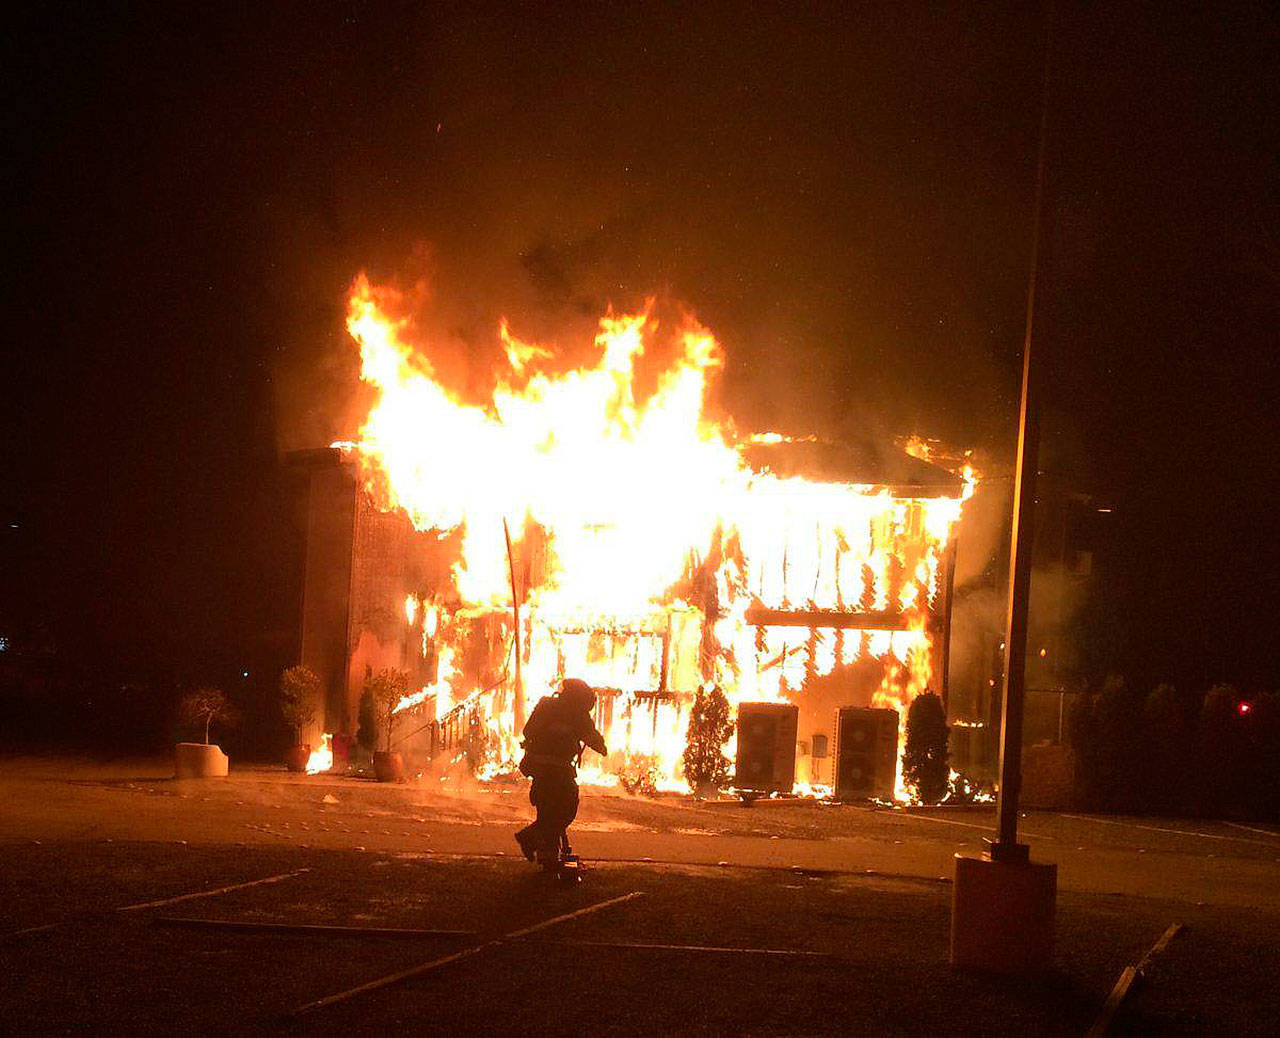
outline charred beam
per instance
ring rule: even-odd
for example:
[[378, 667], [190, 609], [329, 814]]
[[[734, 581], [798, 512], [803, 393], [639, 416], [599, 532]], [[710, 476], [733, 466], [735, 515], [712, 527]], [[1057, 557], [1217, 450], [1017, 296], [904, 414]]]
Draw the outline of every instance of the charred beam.
[[751, 606], [746, 611], [745, 618], [747, 623], [760, 626], [803, 627], [820, 627], [851, 630], [884, 630], [895, 631], [908, 629], [910, 619], [905, 614], [886, 611], [845, 612], [832, 610], [783, 610], [769, 609], [762, 606]]
[[695, 696], [694, 692], [675, 689], [666, 689], [648, 690], [642, 689], [625, 691], [620, 688], [598, 686], [594, 689], [597, 694], [598, 699], [614, 699], [626, 695], [630, 696], [633, 702], [640, 703], [650, 702], [657, 703], [677, 703], [683, 701], [691, 701]]
[[940, 659], [937, 673], [940, 675], [937, 681], [944, 709], [949, 705], [949, 679], [951, 628], [954, 588], [954, 577], [956, 561], [956, 540], [953, 538], [947, 548], [945, 555], [940, 607], [933, 615], [940, 618], [941, 637], [937, 641]]

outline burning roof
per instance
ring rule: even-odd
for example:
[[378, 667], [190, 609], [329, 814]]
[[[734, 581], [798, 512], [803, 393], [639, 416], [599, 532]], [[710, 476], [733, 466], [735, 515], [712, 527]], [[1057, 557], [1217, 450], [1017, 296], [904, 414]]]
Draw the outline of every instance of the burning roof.
[[963, 477], [937, 465], [896, 448], [887, 448], [870, 440], [858, 443], [836, 442], [811, 437], [793, 438], [765, 434], [753, 438], [743, 450], [743, 458], [756, 471], [816, 481], [888, 489], [895, 497], [963, 497], [968, 485]]

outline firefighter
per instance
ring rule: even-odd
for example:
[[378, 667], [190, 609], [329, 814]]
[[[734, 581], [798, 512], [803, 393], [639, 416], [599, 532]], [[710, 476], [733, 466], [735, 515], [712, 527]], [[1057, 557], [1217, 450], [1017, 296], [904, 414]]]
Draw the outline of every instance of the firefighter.
[[557, 693], [538, 702], [523, 729], [525, 752], [519, 769], [532, 780], [530, 800], [536, 811], [535, 821], [514, 835], [526, 859], [551, 867], [559, 860], [561, 836], [576, 817], [579, 801], [575, 764], [580, 764], [584, 745], [603, 755], [607, 754], [606, 743], [591, 719], [597, 697], [594, 690], [581, 679], [569, 678], [563, 680]]

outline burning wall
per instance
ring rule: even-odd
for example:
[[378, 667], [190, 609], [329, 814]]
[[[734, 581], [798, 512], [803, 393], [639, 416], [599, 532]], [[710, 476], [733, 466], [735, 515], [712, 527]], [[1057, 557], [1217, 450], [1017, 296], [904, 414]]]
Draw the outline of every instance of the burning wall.
[[333, 721], [349, 727], [366, 669], [400, 666], [421, 686], [401, 706], [425, 723], [461, 721], [490, 768], [511, 761], [524, 713], [563, 676], [580, 676], [602, 691], [598, 720], [612, 751], [595, 776], [604, 781], [622, 769], [653, 766], [662, 782], [678, 785], [688, 706], [700, 683], [719, 683], [731, 701], [793, 701], [801, 708], [801, 781], [830, 784], [831, 761], [812, 754], [816, 736], [830, 738], [837, 705], [906, 706], [917, 693], [943, 683], [954, 531], [971, 482], [898, 452], [869, 461], [846, 448], [770, 435], [742, 436], [706, 414], [707, 393], [723, 356], [713, 335], [690, 319], [668, 331], [650, 313], [602, 318], [591, 362], [565, 368], [553, 352], [500, 331], [502, 357], [487, 396], [469, 399], [434, 370], [429, 344], [417, 342], [401, 298], [360, 278], [352, 289], [348, 325], [374, 398], [356, 440], [341, 447], [355, 489], [343, 711]]

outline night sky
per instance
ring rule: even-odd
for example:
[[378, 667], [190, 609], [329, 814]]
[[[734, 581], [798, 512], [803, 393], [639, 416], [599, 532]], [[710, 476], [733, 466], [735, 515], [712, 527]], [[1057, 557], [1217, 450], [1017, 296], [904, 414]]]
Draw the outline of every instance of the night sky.
[[[717, 405], [744, 427], [884, 440], [914, 432], [977, 448], [1005, 466], [1012, 456], [1044, 44], [1044, 13], [1033, 5], [833, 5], [802, 15], [789, 6], [648, 5], [605, 14], [555, 7], [459, 5], [166, 5], [119, 14], [83, 4], [34, 6], [8, 27], [4, 54], [7, 254], [1, 622], [14, 632], [47, 629], [67, 656], [132, 672], [208, 679], [271, 663], [287, 639], [293, 601], [279, 452], [352, 434], [356, 360], [342, 327], [346, 288], [356, 273], [431, 286], [423, 324], [473, 379], [504, 315], [524, 338], [580, 342], [606, 304], [635, 308], [649, 293], [691, 307], [724, 341], [729, 358]], [[1048, 263], [1036, 333], [1048, 408], [1041, 467], [1112, 506], [1110, 570], [1089, 604], [1113, 636], [1115, 671], [1199, 688], [1215, 680], [1278, 684], [1275, 402], [1280, 233], [1277, 226], [1274, 5], [1059, 5], [1050, 120]]]

